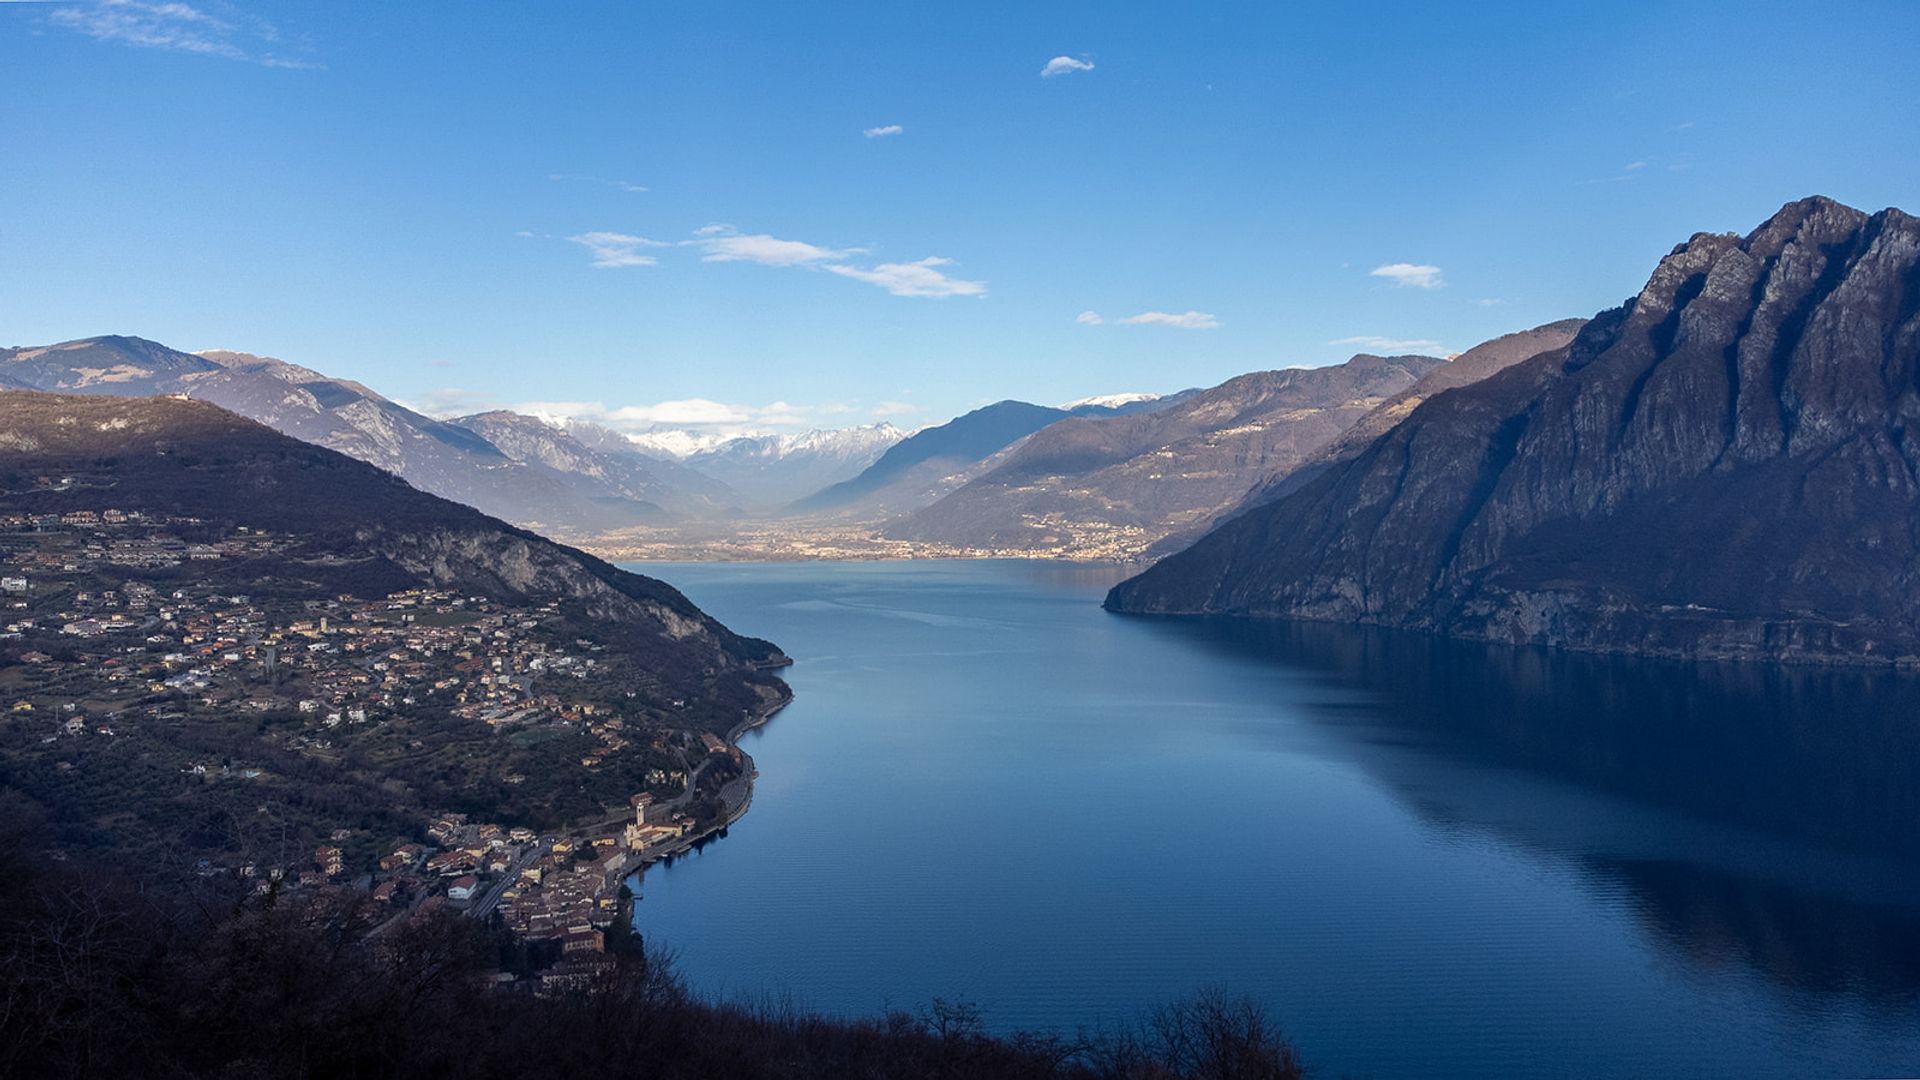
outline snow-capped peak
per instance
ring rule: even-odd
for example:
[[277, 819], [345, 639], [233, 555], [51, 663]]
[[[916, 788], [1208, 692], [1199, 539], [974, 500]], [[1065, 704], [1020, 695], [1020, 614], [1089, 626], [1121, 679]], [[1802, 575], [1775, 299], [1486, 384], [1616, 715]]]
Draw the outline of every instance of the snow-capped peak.
[[1103, 395], [1091, 396], [1062, 404], [1058, 407], [1064, 409], [1072, 409], [1084, 407], [1096, 407], [1115, 408], [1129, 404], [1158, 400], [1162, 395], [1154, 393], [1136, 392], [1126, 392]]
[[881, 450], [905, 437], [905, 433], [890, 423], [880, 423], [840, 429], [817, 429], [799, 433], [740, 434], [681, 428], [658, 428], [644, 432], [623, 433], [636, 450], [681, 459], [712, 453], [726, 454], [730, 456], [779, 459], [801, 454], [824, 457], [855, 457]]

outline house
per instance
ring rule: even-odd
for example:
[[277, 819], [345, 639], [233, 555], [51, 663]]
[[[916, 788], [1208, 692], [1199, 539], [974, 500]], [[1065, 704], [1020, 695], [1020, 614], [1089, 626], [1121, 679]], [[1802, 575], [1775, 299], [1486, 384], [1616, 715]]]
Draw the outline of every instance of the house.
[[328, 877], [336, 876], [343, 871], [343, 854], [340, 848], [330, 845], [322, 845], [315, 849], [314, 860], [317, 867]]
[[471, 870], [477, 865], [474, 857], [466, 851], [457, 849], [439, 854], [427, 860], [426, 868], [429, 872], [442, 876], [450, 876]]
[[569, 929], [563, 937], [562, 954], [566, 956], [590, 953], [603, 953], [605, 948], [603, 931], [588, 927]]
[[477, 890], [478, 880], [475, 876], [468, 874], [454, 880], [449, 886], [446, 895], [449, 900], [460, 902], [470, 901]]

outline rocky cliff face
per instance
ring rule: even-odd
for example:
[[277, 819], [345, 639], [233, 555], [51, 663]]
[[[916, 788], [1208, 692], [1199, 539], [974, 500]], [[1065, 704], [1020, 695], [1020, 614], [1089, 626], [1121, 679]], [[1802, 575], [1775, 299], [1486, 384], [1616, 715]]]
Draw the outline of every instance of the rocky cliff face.
[[1869, 215], [1820, 197], [1790, 204], [1749, 236], [1698, 234], [1664, 258], [1637, 297], [1591, 321], [1570, 344], [1473, 385], [1435, 395], [1359, 453], [1271, 504], [1251, 511], [1113, 591], [1107, 604], [1117, 611], [1237, 614], [1362, 622], [1490, 640], [1675, 656], [1912, 663], [1920, 659], [1920, 456], [1908, 428], [1920, 411], [1920, 222], [1896, 209]]
[[1257, 485], [1295, 465], [1381, 403], [1445, 361], [1435, 358], [1358, 356], [1339, 366], [1250, 373], [1153, 411], [1129, 415], [1065, 418], [1035, 433], [985, 473], [886, 531], [895, 538], [989, 549], [1041, 550], [1092, 557], [1133, 557], [1167, 534], [1205, 521], [1242, 500]]

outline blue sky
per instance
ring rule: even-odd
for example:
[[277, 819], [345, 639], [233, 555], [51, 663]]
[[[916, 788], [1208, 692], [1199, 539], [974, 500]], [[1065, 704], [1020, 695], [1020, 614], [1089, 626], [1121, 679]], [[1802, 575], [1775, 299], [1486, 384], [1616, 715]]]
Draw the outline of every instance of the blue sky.
[[724, 3], [516, 5], [0, 2], [0, 345], [129, 332], [188, 349], [227, 347], [279, 356], [441, 409], [549, 402], [630, 425], [698, 419], [739, 428], [930, 422], [1005, 396], [1051, 403], [1092, 394], [1206, 385], [1251, 369], [1336, 362], [1359, 350], [1457, 351], [1498, 333], [1610, 306], [1637, 289], [1659, 256], [1695, 231], [1749, 230], [1785, 201], [1817, 191], [1861, 207], [1920, 209], [1920, 4], [1676, 4], [1278, 5]]

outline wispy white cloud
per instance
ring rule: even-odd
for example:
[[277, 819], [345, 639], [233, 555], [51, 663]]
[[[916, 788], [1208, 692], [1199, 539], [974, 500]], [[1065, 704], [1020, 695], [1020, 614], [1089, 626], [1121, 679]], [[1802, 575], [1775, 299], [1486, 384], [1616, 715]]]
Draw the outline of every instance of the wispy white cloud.
[[1403, 339], [1372, 335], [1358, 335], [1328, 341], [1329, 346], [1350, 346], [1382, 353], [1396, 354], [1419, 353], [1445, 355], [1449, 352], [1441, 343], [1428, 339]]
[[[950, 277], [942, 268], [953, 265], [953, 259], [930, 257], [912, 262], [882, 263], [869, 267], [846, 261], [868, 251], [859, 247], [836, 248], [795, 240], [779, 238], [766, 233], [746, 234], [729, 224], [714, 223], [695, 230], [693, 239], [668, 244], [635, 235], [597, 230], [565, 238], [590, 249], [594, 267], [613, 268], [657, 265], [659, 259], [646, 250], [665, 247], [689, 247], [700, 252], [701, 261], [713, 263], [747, 262], [773, 267], [822, 271], [879, 286], [895, 296], [929, 298], [985, 295], [987, 283]], [[540, 239], [544, 235], [523, 231], [515, 235]]]
[[[671, 429], [695, 432], [703, 446], [719, 438], [829, 426], [837, 422], [831, 418], [865, 411], [858, 405], [842, 402], [808, 405], [779, 401], [758, 405], [724, 402], [703, 398], [687, 398], [648, 403], [612, 404], [602, 401], [527, 401], [510, 406], [513, 410], [549, 421], [585, 420], [620, 431], [641, 432]], [[881, 402], [871, 410], [876, 418], [913, 410], [913, 406], [895, 402]]]
[[708, 225], [696, 231], [697, 239], [687, 242], [703, 250], [702, 261], [719, 263], [742, 261], [777, 267], [802, 266], [840, 259], [864, 252], [859, 248], [835, 249], [800, 241], [780, 239], [767, 234], [741, 234], [728, 225]]
[[428, 390], [409, 400], [399, 402], [403, 405], [425, 415], [442, 419], [485, 411], [499, 406], [496, 398], [485, 392], [456, 387], [445, 387]]
[[626, 193], [646, 193], [649, 189], [645, 186], [619, 179], [585, 175], [554, 173], [549, 175], [548, 180], [556, 182], [580, 182], [607, 186]]
[[954, 264], [952, 259], [929, 257], [914, 262], [904, 263], [883, 263], [869, 269], [842, 264], [825, 265], [821, 268], [829, 272], [878, 286], [895, 296], [933, 298], [956, 296], [984, 296], [986, 291], [986, 282], [950, 278], [938, 268]]
[[1384, 264], [1370, 271], [1370, 276], [1388, 279], [1399, 285], [1427, 289], [1435, 289], [1443, 286], [1442, 269], [1434, 265], [1403, 263]]
[[862, 130], [863, 137], [870, 139], [895, 136], [904, 134], [904, 127], [898, 123], [881, 126], [871, 127]]
[[1484, 307], [1490, 307], [1499, 306], [1505, 303], [1504, 299], [1500, 298], [1483, 298], [1474, 302], [1479, 306]]
[[1085, 310], [1077, 315], [1075, 320], [1079, 325], [1098, 326], [1104, 323], [1103, 317], [1094, 310]]
[[222, 58], [276, 68], [319, 69], [324, 65], [298, 56], [289, 56], [276, 48], [284, 40], [276, 27], [251, 15], [217, 15], [176, 0], [95, 0], [57, 7], [48, 14], [48, 23], [100, 40], [133, 46]]
[[1053, 58], [1044, 66], [1040, 73], [1041, 77], [1048, 78], [1079, 72], [1094, 70], [1095, 64], [1088, 59], [1062, 55]]
[[1190, 310], [1183, 313], [1171, 313], [1159, 311], [1148, 311], [1118, 320], [1124, 325], [1135, 325], [1158, 326], [1189, 330], [1203, 330], [1219, 328], [1220, 323], [1214, 314]]
[[907, 402], [891, 400], [877, 402], [870, 410], [870, 414], [876, 418], [884, 418], [910, 415], [922, 411], [920, 406]]
[[[1612, 184], [1635, 180], [1660, 159], [1634, 159], [1621, 166], [1619, 170], [1609, 175], [1595, 177], [1580, 181], [1582, 186]], [[1685, 165], [1668, 164], [1667, 171], [1676, 171]]]
[[671, 245], [638, 236], [608, 231], [594, 231], [566, 238], [572, 242], [586, 247], [592, 254], [592, 265], [597, 268], [620, 268], [657, 265], [658, 259], [654, 256], [640, 253], [641, 249], [666, 247]]

